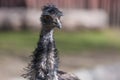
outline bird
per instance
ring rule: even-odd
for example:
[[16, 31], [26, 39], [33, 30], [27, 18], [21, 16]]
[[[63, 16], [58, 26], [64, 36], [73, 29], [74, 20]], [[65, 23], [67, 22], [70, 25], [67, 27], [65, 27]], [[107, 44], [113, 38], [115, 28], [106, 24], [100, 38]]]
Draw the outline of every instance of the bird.
[[46, 5], [42, 7], [42, 13], [40, 18], [41, 24], [42, 26], [41, 31], [37, 45], [37, 46], [34, 51], [32, 55], [32, 59], [28, 66], [26, 70], [27, 70], [27, 72], [24, 76], [24, 77], [29, 79], [30, 80], [81, 80], [78, 77], [73, 74], [72, 74], [62, 71], [59, 70], [59, 61], [58, 50], [57, 50], [55, 41], [54, 36], [54, 28], [58, 28], [60, 29], [62, 28], [62, 24], [60, 19], [63, 15], [63, 12], [58, 9], [55, 5]]

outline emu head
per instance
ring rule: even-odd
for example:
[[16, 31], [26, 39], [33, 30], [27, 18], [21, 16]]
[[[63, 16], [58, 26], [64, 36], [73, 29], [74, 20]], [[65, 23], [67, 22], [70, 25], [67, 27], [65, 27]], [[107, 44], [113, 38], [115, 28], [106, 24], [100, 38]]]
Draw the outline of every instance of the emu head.
[[[61, 22], [60, 19], [63, 14], [62, 13], [60, 10], [58, 10], [58, 8], [56, 8], [54, 5], [48, 5], [43, 7], [43, 9], [42, 9], [41, 22], [42, 22], [42, 25], [46, 25], [47, 27], [49, 27], [49, 28], [54, 28], [54, 27], [57, 27], [57, 28], [62, 28]], [[44, 26], [43, 27], [44, 27]]]

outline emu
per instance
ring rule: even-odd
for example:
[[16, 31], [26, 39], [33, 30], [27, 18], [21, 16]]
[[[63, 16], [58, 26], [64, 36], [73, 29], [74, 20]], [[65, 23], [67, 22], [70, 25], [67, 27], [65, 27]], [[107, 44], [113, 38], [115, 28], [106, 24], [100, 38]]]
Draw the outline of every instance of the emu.
[[60, 17], [64, 14], [53, 5], [47, 5], [42, 8], [42, 14], [40, 18], [42, 25], [42, 27], [40, 37], [38, 42], [37, 47], [34, 52], [32, 56], [32, 60], [30, 64], [28, 66], [27, 70], [27, 74], [24, 76], [30, 80], [79, 80], [75, 75], [66, 73], [67, 72], [60, 71], [58, 70], [59, 66], [57, 65], [59, 65], [59, 61], [58, 52], [56, 47], [54, 38], [53, 34], [54, 30], [55, 27], [61, 29], [62, 27], [62, 23], [61, 25]]

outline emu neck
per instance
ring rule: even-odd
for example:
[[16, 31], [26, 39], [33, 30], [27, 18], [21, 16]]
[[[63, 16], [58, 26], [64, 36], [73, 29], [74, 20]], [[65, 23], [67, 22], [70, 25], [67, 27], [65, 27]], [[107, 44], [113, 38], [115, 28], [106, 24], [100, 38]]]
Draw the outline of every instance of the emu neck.
[[43, 69], [44, 76], [46, 79], [44, 80], [58, 80], [57, 74], [56, 70], [57, 72], [58, 66], [58, 58], [56, 49], [55, 42], [53, 36], [53, 32], [55, 31], [51, 28], [49, 29], [45, 26], [44, 26], [41, 31], [40, 40], [40, 44], [37, 45], [41, 47], [42, 47], [42, 60], [41, 61], [43, 62], [40, 63], [41, 67], [42, 71]]
[[54, 30], [53, 29], [49, 29], [45, 27], [43, 27], [41, 31], [40, 37], [40, 41], [45, 42], [53, 42], [54, 38], [53, 39], [53, 34]]

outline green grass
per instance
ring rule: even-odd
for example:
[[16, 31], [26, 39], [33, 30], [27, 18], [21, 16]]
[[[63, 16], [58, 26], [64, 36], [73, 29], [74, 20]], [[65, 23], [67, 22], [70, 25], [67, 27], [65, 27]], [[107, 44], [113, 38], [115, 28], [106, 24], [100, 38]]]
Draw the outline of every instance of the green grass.
[[[115, 49], [120, 50], [120, 39], [119, 35], [120, 35], [119, 31], [109, 30], [105, 30], [107, 31], [102, 31], [100, 32], [94, 31], [78, 32], [62, 32], [64, 31], [60, 32], [60, 31], [55, 32], [55, 36], [57, 47], [58, 47], [60, 52], [64, 53], [65, 52], [70, 53], [74, 52], [79, 53], [82, 51], [97, 50], [108, 50]], [[39, 36], [39, 32], [34, 32], [24, 31], [22, 32], [0, 32], [0, 53], [6, 52], [9, 53], [21, 53], [19, 54], [24, 53], [22, 54], [31, 53], [33, 51], [36, 46], [36, 44], [38, 40]]]
[[72, 52], [76, 51], [75, 52], [90, 50], [103, 50], [116, 49], [120, 49], [120, 42], [119, 33], [118, 33], [114, 31], [105, 31], [99, 32], [93, 31], [90, 31], [86, 32], [79, 32], [69, 33], [65, 33], [65, 32], [57, 34], [56, 37], [56, 38], [58, 45], [59, 48], [64, 51], [74, 51]]

